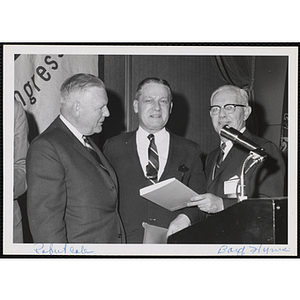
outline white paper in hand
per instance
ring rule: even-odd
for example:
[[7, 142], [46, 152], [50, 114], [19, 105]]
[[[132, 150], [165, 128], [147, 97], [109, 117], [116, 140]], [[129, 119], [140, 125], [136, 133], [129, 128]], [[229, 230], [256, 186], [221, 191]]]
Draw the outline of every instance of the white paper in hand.
[[142, 225], [144, 228], [144, 234], [143, 243], [146, 244], [166, 244], [167, 242], [167, 235], [168, 229], [165, 228], [152, 225], [149, 224], [145, 222], [143, 222]]
[[171, 178], [155, 184], [140, 189], [140, 195], [145, 198], [171, 211], [174, 211], [182, 208], [187, 207], [187, 203], [191, 201], [191, 198], [198, 195], [197, 193], [181, 182], [175, 178]]

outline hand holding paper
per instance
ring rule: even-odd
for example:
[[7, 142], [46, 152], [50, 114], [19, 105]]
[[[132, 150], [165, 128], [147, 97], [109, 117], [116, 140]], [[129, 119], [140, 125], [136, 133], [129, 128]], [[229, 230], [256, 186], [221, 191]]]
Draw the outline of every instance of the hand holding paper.
[[192, 207], [190, 206], [195, 206], [197, 205], [199, 209], [205, 212], [210, 213], [215, 213], [223, 210], [224, 209], [223, 202], [222, 198], [218, 197], [213, 194], [209, 193], [205, 193], [207, 194], [201, 194], [191, 198], [191, 202], [187, 203], [187, 206]]

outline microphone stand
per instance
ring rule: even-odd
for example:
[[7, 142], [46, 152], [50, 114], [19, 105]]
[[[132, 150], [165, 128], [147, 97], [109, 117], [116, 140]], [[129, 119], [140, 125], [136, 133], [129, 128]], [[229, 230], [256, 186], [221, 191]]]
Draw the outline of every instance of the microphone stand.
[[[241, 202], [247, 199], [248, 198], [245, 194], [245, 174], [256, 164], [265, 160], [266, 156], [261, 155], [252, 151], [251, 150], [249, 154], [246, 158], [243, 163], [241, 171], [240, 180], [240, 186], [241, 186], [240, 190], [240, 194], [238, 197], [238, 202]], [[253, 159], [253, 161], [246, 171], [245, 172], [245, 168], [247, 163], [250, 159]]]

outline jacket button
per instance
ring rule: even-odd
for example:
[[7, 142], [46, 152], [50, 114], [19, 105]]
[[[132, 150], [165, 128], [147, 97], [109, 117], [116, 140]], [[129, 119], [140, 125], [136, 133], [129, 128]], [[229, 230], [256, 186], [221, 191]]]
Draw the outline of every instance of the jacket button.
[[121, 238], [123, 236], [120, 234], [118, 234], [118, 238]]
[[112, 191], [116, 188], [114, 186], [110, 186], [110, 190]]

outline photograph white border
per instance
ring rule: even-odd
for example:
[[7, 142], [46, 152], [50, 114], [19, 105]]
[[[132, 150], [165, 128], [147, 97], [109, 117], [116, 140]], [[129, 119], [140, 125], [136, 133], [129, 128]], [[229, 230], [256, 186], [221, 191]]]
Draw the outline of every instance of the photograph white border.
[[[288, 134], [289, 139], [288, 162], [288, 245], [271, 244], [261, 245], [230, 245], [232, 251], [225, 256], [297, 256], [297, 215], [298, 209], [297, 205], [298, 151], [298, 47], [294, 46], [186, 46], [146, 46], [78, 45], [4, 45], [3, 62], [3, 122], [4, 126], [3, 155], [3, 177], [4, 181], [3, 206], [3, 254], [10, 255], [84, 255], [121, 257], [140, 256], [189, 256], [193, 257], [210, 256], [220, 256], [219, 252], [221, 245], [194, 244], [190, 245], [148, 245], [142, 244], [138, 245], [122, 244], [53, 244], [43, 244], [44, 253], [34, 244], [12, 244], [13, 168], [13, 101], [7, 101], [14, 98], [14, 54], [58, 54], [89, 55], [93, 54], [102, 55], [218, 55], [229, 55], [270, 56], [283, 55], [289, 57], [288, 74], [289, 119]], [[253, 247], [258, 248], [253, 251]], [[221, 252], [221, 256], [226, 255]]]

